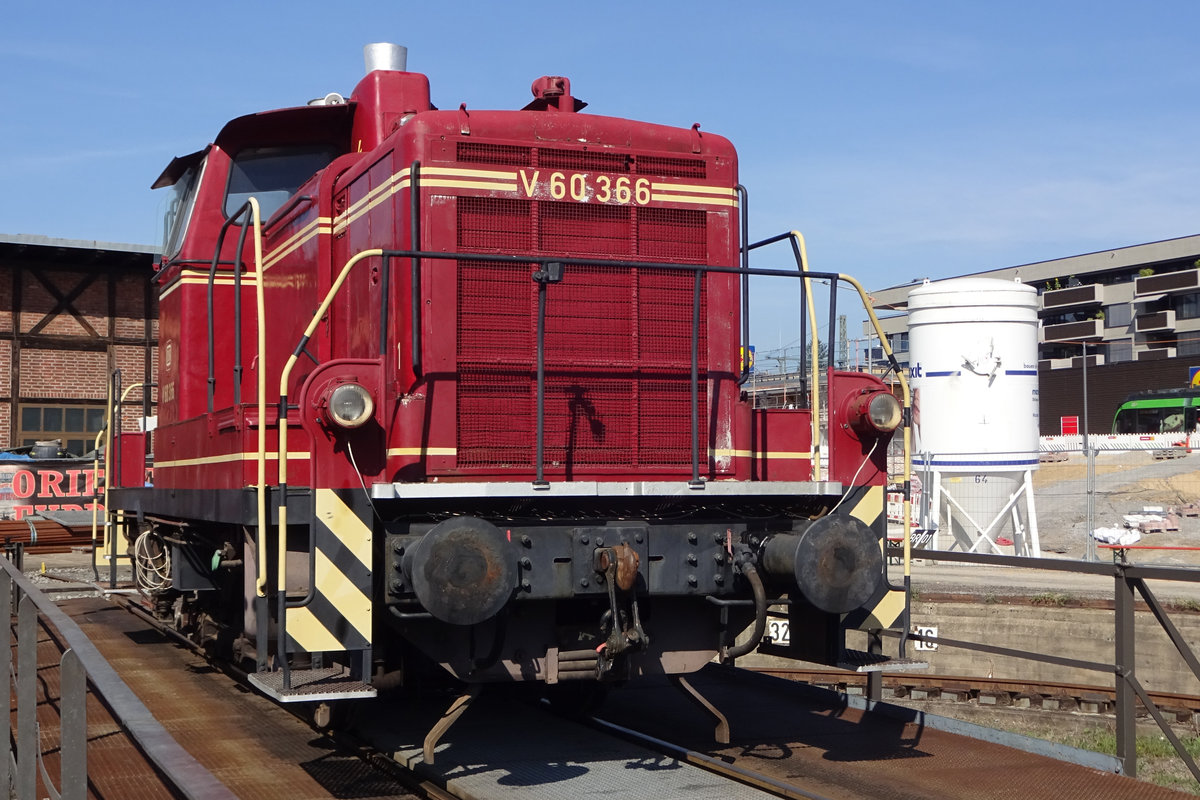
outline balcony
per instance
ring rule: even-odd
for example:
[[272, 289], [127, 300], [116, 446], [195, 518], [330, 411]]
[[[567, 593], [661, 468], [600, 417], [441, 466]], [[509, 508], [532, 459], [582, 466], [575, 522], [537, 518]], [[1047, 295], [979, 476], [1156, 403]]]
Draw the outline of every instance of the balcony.
[[1176, 347], [1160, 347], [1138, 351], [1136, 354], [1136, 361], [1143, 361], [1164, 360], [1176, 357]]
[[[1105, 364], [1105, 356], [1102, 354], [1089, 354], [1087, 357], [1087, 365], [1090, 367], [1097, 367]], [[1083, 356], [1078, 356], [1070, 359], [1070, 367], [1075, 368], [1079, 368], [1083, 366]]]
[[1104, 331], [1104, 321], [1100, 319], [1093, 319], [1076, 322], [1062, 323], [1042, 326], [1042, 342], [1074, 341], [1088, 341], [1102, 339]]
[[1038, 371], [1041, 372], [1049, 370], [1064, 369], [1072, 366], [1072, 358], [1054, 358], [1052, 359], [1039, 359], [1038, 364]]
[[1135, 319], [1135, 333], [1146, 333], [1155, 331], [1174, 330], [1176, 322], [1176, 312], [1171, 309], [1152, 313], [1139, 315]]
[[1044, 291], [1041, 296], [1041, 306], [1044, 311], [1053, 311], [1057, 312], [1077, 308], [1084, 308], [1090, 306], [1102, 305], [1104, 301], [1104, 286], [1100, 284], [1087, 285]]
[[1200, 290], [1200, 270], [1196, 269], [1180, 271], [1135, 278], [1135, 301], [1145, 300], [1150, 295], [1158, 295], [1179, 292], [1191, 292]]

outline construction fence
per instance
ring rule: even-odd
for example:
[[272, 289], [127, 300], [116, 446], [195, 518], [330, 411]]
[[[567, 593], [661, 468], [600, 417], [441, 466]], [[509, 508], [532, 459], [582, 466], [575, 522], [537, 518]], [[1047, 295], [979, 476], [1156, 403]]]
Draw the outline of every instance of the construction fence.
[[[912, 460], [910, 536], [915, 550], [937, 550], [1109, 560], [1100, 544], [1119, 544], [1137, 552], [1137, 562], [1200, 566], [1200, 437], [1157, 436], [1090, 436], [1042, 437], [1036, 464], [1002, 464], [986, 453], [916, 454]], [[902, 494], [897, 484], [888, 495], [889, 538], [902, 538]], [[985, 470], [976, 465], [990, 462]]]

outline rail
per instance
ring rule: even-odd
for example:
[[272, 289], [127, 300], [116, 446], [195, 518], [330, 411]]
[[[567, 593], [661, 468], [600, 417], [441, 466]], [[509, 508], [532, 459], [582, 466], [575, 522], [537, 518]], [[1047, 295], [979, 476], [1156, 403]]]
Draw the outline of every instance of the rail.
[[[1136, 777], [1137, 766], [1136, 735], [1136, 705], [1139, 700], [1195, 778], [1200, 782], [1200, 770], [1135, 675], [1135, 593], [1140, 595], [1192, 674], [1200, 681], [1200, 661], [1170, 618], [1167, 611], [1148, 586], [1147, 581], [1157, 580], [1200, 583], [1200, 568], [1136, 565], [1126, 562], [1124, 549], [1117, 547], [1112, 564], [1062, 559], [1034, 558], [951, 551], [927, 551], [926, 557], [940, 561], [1014, 567], [1114, 577], [1114, 662], [1110, 664], [981, 643], [907, 633], [910, 640], [1080, 669], [1113, 674], [1115, 680], [1116, 754], [1125, 775]], [[872, 700], [881, 700], [877, 683], [868, 685]], [[901, 636], [900, 631], [883, 631], [882, 635]]]
[[[105, 421], [102, 428], [95, 437], [94, 449], [97, 455], [93, 462], [94, 486], [95, 492], [92, 513], [92, 572], [98, 581], [99, 575], [96, 554], [103, 551], [109, 560], [109, 588], [115, 588], [117, 563], [120, 558], [131, 558], [118, 554], [116, 542], [116, 529], [125, 523], [123, 511], [115, 514], [116, 523], [108, 516], [109, 490], [114, 486], [114, 475], [120, 475], [123, 455], [120, 431], [123, 409], [130, 393], [137, 389], [143, 389], [143, 418], [148, 405], [148, 390], [158, 384], [134, 383], [122, 389], [122, 373], [119, 368], [110, 373], [107, 394]], [[103, 542], [98, 541], [97, 520], [99, 507], [105, 508], [106, 518]], [[102, 461], [99, 455], [102, 441], [104, 457]], [[102, 484], [100, 477], [102, 464], [104, 469]], [[99, 502], [102, 491], [103, 503]]]
[[[7, 558], [0, 558], [0, 615], [11, 622], [0, 629], [0, 649], [9, 679], [9, 693], [16, 698], [16, 730], [12, 729], [12, 717], [0, 748], [0, 794], [22, 800], [35, 800], [46, 795], [54, 800], [83, 800], [88, 796], [86, 696], [88, 685], [179, 796], [195, 800], [232, 800], [235, 796], [168, 733], [112, 668], [76, 623], [26, 579], [19, 566]], [[41, 729], [37, 718], [39, 677], [37, 620], [39, 615], [56, 629], [68, 646], [61, 659], [61, 740], [58, 747], [60, 771], [56, 788], [42, 759]], [[13, 662], [13, 606], [17, 607], [16, 658]], [[39, 775], [45, 791], [38, 792]]]

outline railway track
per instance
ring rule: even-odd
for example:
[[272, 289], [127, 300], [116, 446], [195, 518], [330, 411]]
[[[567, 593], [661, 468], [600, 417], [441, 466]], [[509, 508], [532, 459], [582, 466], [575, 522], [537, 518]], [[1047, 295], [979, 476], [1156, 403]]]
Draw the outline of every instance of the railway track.
[[[581, 720], [555, 717], [543, 707], [502, 701], [473, 712], [472, 725], [541, 731], [548, 743], [571, 741], [573, 750], [562, 758], [544, 758], [545, 749], [531, 742], [529, 748], [538, 754], [533, 765], [501, 766], [500, 771], [535, 774], [525, 797], [535, 798], [534, 786], [562, 781], [562, 762], [583, 766], [589, 771], [611, 776], [615, 741], [624, 740], [630, 749], [620, 751], [621, 770], [628, 763], [656, 763], [663, 771], [655, 794], [670, 797], [679, 779], [672, 769], [689, 766], [711, 775], [707, 782], [691, 777], [684, 781], [690, 797], [735, 798], [746, 800], [774, 797], [825, 800], [829, 798], [759, 772], [732, 766], [716, 759], [597, 719], [590, 730]], [[365, 725], [351, 717], [345, 728], [334, 733], [319, 730], [300, 703], [282, 707], [380, 775], [395, 781], [401, 797], [419, 797], [434, 800], [485, 800], [507, 794], [502, 782], [491, 788], [485, 780], [470, 780], [482, 764], [450, 764], [440, 769], [408, 756], [431, 723], [419, 721], [437, 714], [440, 705], [423, 703], [407, 697], [394, 702], [380, 701]], [[192, 642], [168, 629], [131, 596], [114, 596], [110, 598], [138, 618], [202, 658], [205, 654]], [[491, 741], [485, 745], [468, 743], [457, 745], [465, 756], [506, 763]], [[248, 688], [247, 674], [221, 661], [217, 666], [230, 678]], [[412, 720], [415, 724], [404, 726], [390, 724], [381, 729], [368, 723], [379, 718]], [[559, 786], [544, 797], [562, 797]], [[458, 753], [439, 757], [439, 761], [453, 759]], [[580, 791], [596, 791], [594, 785]], [[589, 757], [588, 749], [599, 755]]]
[[[954, 702], [1058, 711], [1076, 711], [1093, 714], [1104, 714], [1111, 711], [1115, 702], [1115, 689], [1111, 687], [1057, 682], [1034, 682], [1022, 679], [929, 674], [885, 674], [883, 678], [884, 699], [909, 700], [944, 700]], [[824, 670], [777, 668], [755, 668], [755, 672], [827, 689], [854, 694], [865, 694], [866, 680], [864, 675], [838, 670]], [[1195, 714], [1200, 714], [1200, 696], [1150, 691], [1149, 695], [1158, 709], [1181, 723], [1193, 723]]]

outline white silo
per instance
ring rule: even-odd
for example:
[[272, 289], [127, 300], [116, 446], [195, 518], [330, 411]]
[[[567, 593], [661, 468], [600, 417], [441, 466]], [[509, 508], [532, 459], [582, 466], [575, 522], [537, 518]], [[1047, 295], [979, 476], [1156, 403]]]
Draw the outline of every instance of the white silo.
[[929, 495], [931, 522], [937, 522], [935, 548], [1007, 553], [1006, 538], [1017, 553], [1039, 555], [1031, 475], [1038, 466], [1039, 423], [1037, 361], [1038, 322], [1036, 290], [1019, 282], [976, 277], [926, 283], [908, 294], [908, 317], [911, 384], [914, 392], [914, 470], [923, 475], [925, 490]]

